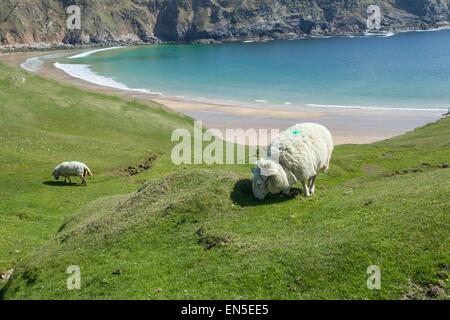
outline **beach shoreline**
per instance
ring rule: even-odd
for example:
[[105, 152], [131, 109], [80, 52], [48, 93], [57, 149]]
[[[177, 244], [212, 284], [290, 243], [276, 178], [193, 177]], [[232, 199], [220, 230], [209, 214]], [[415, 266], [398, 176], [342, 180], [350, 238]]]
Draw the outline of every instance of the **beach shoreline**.
[[[443, 112], [439, 110], [425, 110], [355, 109], [325, 108], [308, 106], [302, 107], [284, 107], [256, 106], [234, 105], [204, 101], [197, 101], [184, 98], [163, 96], [159, 94], [141, 92], [131, 89], [122, 89], [107, 87], [83, 80], [72, 76], [54, 66], [54, 61], [43, 61], [37, 72], [25, 67], [27, 71], [59, 82], [68, 85], [72, 85], [86, 90], [125, 97], [134, 100], [154, 101], [174, 111], [184, 114], [202, 122], [205, 127], [217, 129], [225, 133], [225, 129], [253, 129], [282, 130], [296, 123], [305, 122], [318, 122], [328, 127], [334, 136], [335, 144], [365, 144], [390, 138], [437, 120]], [[34, 52], [26, 52], [4, 53], [0, 54], [1, 60], [15, 67], [23, 68], [23, 64], [30, 59], [42, 57], [50, 54], [56, 56], [65, 56], [82, 55], [94, 50], [90, 49]]]

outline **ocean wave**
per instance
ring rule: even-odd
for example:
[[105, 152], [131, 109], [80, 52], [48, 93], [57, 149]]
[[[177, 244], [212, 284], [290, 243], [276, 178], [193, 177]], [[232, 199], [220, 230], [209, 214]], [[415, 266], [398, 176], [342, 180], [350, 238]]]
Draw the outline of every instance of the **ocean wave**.
[[389, 107], [382, 107], [360, 106], [338, 105], [313, 104], [307, 104], [308, 107], [323, 108], [347, 109], [353, 109], [374, 110], [385, 110], [390, 111], [388, 110], [407, 111], [445, 111], [448, 109], [434, 108], [411, 108]]
[[85, 52], [72, 56], [71, 56], [66, 59], [74, 59], [83, 58], [99, 52], [107, 51], [117, 49], [122, 48], [124, 47], [118, 46], [114, 47], [111, 47], [107, 48], [97, 49]]
[[363, 36], [368, 37], [391, 37], [395, 35], [395, 33], [393, 32], [367, 32], [363, 34], [365, 35]]
[[106, 77], [98, 74], [92, 71], [90, 65], [80, 64], [62, 64], [57, 62], [53, 65], [59, 69], [71, 76], [100, 86], [108, 87], [123, 90], [156, 95], [163, 95], [159, 92], [152, 92], [146, 89], [131, 88], [126, 85], [111, 78]]
[[24, 63], [23, 63], [19, 66], [22, 66], [20, 67], [30, 72], [37, 72], [42, 68], [43, 64], [42, 59], [41, 61], [40, 57], [35, 57], [27, 59]]

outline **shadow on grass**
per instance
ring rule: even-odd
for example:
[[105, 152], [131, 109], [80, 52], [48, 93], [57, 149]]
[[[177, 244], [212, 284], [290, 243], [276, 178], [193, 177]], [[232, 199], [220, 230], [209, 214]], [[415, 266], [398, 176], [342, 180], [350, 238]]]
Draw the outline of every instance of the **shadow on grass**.
[[5, 297], [6, 293], [10, 286], [11, 280], [10, 278], [6, 283], [0, 283], [0, 301], [5, 300]]
[[230, 195], [230, 197], [234, 203], [239, 205], [243, 207], [264, 205], [284, 202], [292, 200], [298, 196], [301, 192], [301, 190], [297, 188], [291, 188], [291, 196], [286, 196], [279, 194], [274, 195], [270, 194], [262, 201], [255, 199], [253, 194], [252, 187], [252, 180], [248, 179], [240, 179], [234, 186], [233, 190]]
[[42, 183], [48, 186], [59, 187], [65, 187], [78, 186], [82, 186], [82, 185], [77, 183], [71, 182], [73, 183], [67, 183], [63, 181], [45, 181]]

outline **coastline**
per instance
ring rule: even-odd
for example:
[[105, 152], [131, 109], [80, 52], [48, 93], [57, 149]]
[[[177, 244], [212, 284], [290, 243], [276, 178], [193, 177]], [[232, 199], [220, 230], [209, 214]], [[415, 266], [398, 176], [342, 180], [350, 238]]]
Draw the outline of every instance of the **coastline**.
[[[0, 60], [44, 77], [52, 79], [64, 84], [71, 85], [87, 90], [125, 97], [129, 99], [133, 99], [156, 102], [174, 111], [182, 113], [202, 122], [206, 127], [218, 129], [223, 132], [227, 129], [277, 129], [282, 130], [296, 123], [303, 122], [318, 122], [328, 127], [334, 136], [335, 144], [365, 144], [390, 138], [437, 120], [442, 115], [442, 110], [406, 110], [383, 109], [340, 108], [313, 106], [307, 106], [291, 108], [286, 107], [249, 106], [233, 105], [222, 103], [189, 100], [184, 98], [163, 96], [159, 94], [126, 87], [120, 88], [104, 86], [74, 77], [54, 66], [53, 62], [35, 59], [46, 55], [72, 57], [82, 56], [114, 48], [95, 49], [91, 48], [88, 50], [84, 49], [56, 51], [28, 52], [0, 53]], [[29, 60], [41, 62], [38, 71], [23, 65]]]
[[351, 38], [360, 37], [389, 37], [403, 33], [426, 32], [432, 32], [450, 29], [450, 22], [441, 22], [436, 25], [424, 29], [416, 28], [418, 29], [404, 27], [392, 29], [384, 29], [374, 32], [369, 31], [361, 32], [320, 34], [288, 35], [286, 37], [272, 38], [263, 37], [251, 38], [227, 38], [222, 40], [202, 39], [190, 42], [163, 41], [159, 39], [153, 42], [139, 41], [134, 40], [130, 41], [115, 41], [107, 43], [69, 44], [56, 42], [39, 42], [31, 44], [23, 44], [19, 43], [13, 44], [0, 44], [0, 54], [5, 53], [21, 53], [34, 52], [34, 53], [54, 51], [72, 51], [76, 50], [81, 51], [92, 50], [94, 51], [106, 49], [113, 47], [120, 47], [143, 46], [169, 44], [173, 45], [182, 44], [220, 44], [240, 42], [245, 43], [266, 42], [271, 41], [282, 40], [321, 39], [345, 37]]

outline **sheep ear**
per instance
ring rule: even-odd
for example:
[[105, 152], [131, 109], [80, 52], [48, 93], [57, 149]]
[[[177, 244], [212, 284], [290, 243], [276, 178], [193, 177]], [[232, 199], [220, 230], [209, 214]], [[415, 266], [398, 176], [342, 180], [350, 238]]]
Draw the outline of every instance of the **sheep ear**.
[[258, 175], [260, 171], [258, 167], [257, 168], [256, 166], [251, 169], [251, 170], [254, 175]]

